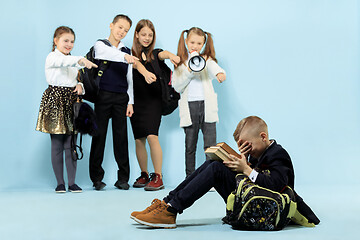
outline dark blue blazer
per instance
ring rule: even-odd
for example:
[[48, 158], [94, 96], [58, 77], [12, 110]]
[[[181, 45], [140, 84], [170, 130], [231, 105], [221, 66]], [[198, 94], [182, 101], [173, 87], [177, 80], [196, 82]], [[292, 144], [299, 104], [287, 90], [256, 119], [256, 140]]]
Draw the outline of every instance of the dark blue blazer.
[[311, 209], [295, 191], [294, 188], [294, 171], [291, 159], [289, 155], [285, 149], [274, 140], [274, 141], [265, 151], [258, 159], [250, 157], [249, 161], [251, 165], [249, 165], [259, 173], [255, 182], [257, 184], [262, 187], [264, 187], [274, 191], [281, 192], [288, 186], [292, 188], [295, 192], [295, 196], [299, 212], [307, 218], [311, 222], [317, 225], [320, 221]]

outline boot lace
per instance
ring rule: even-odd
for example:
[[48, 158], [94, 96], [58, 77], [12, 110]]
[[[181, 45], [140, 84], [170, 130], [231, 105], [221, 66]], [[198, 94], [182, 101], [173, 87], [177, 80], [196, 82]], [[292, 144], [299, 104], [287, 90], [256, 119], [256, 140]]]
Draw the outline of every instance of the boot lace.
[[162, 201], [158, 199], [154, 199], [149, 207], [146, 208], [147, 211], [150, 212], [158, 207], [161, 202]]

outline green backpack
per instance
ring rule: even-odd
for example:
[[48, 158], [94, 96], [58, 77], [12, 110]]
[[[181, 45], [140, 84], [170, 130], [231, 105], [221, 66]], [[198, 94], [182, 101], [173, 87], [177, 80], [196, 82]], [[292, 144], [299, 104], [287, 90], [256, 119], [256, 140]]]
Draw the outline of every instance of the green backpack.
[[292, 189], [288, 187], [281, 193], [276, 192], [259, 186], [254, 183], [244, 174], [239, 174], [236, 176], [237, 188], [229, 196], [227, 200], [227, 213], [223, 220], [223, 222], [231, 225], [234, 229], [243, 230], [257, 230], [262, 231], [281, 230], [291, 221], [304, 226], [312, 227], [316, 226], [312, 223], [309, 223], [307, 219], [297, 211], [297, 206], [294, 193]]

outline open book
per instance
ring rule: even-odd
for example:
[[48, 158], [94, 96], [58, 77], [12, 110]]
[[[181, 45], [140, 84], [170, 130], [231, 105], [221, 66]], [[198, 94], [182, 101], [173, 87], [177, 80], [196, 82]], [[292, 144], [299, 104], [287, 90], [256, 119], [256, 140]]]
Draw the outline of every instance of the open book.
[[221, 142], [216, 145], [217, 146], [212, 146], [208, 148], [205, 150], [205, 154], [210, 157], [211, 160], [217, 160], [221, 161], [226, 160], [230, 160], [230, 156], [229, 155], [231, 154], [239, 158], [241, 158], [241, 156], [234, 150], [228, 145], [225, 142]]

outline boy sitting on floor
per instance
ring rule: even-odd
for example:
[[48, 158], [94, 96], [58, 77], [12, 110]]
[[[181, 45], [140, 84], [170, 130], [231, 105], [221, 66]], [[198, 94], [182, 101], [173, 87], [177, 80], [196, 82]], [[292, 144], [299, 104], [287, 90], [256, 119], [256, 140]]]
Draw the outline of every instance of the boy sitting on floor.
[[[268, 130], [267, 125], [264, 120], [256, 116], [250, 116], [240, 121], [233, 135], [240, 151], [241, 159], [231, 155], [232, 159], [224, 162], [210, 160], [206, 161], [192, 174], [181, 183], [162, 200], [154, 199], [149, 207], [140, 212], [135, 211], [131, 213], [131, 218], [141, 224], [157, 228], [175, 228], [177, 213], [181, 214], [183, 210], [191, 206], [194, 202], [205, 194], [213, 187], [214, 187], [226, 203], [228, 195], [236, 188], [236, 182], [235, 177], [237, 173], [243, 173], [248, 176], [251, 181], [260, 186], [275, 191], [280, 192], [287, 186], [294, 188], [294, 171], [290, 156], [275, 140], [270, 140], [268, 136]], [[304, 202], [301, 197], [295, 194], [299, 212], [307, 218], [311, 223], [318, 224], [320, 221], [308, 206]]]

